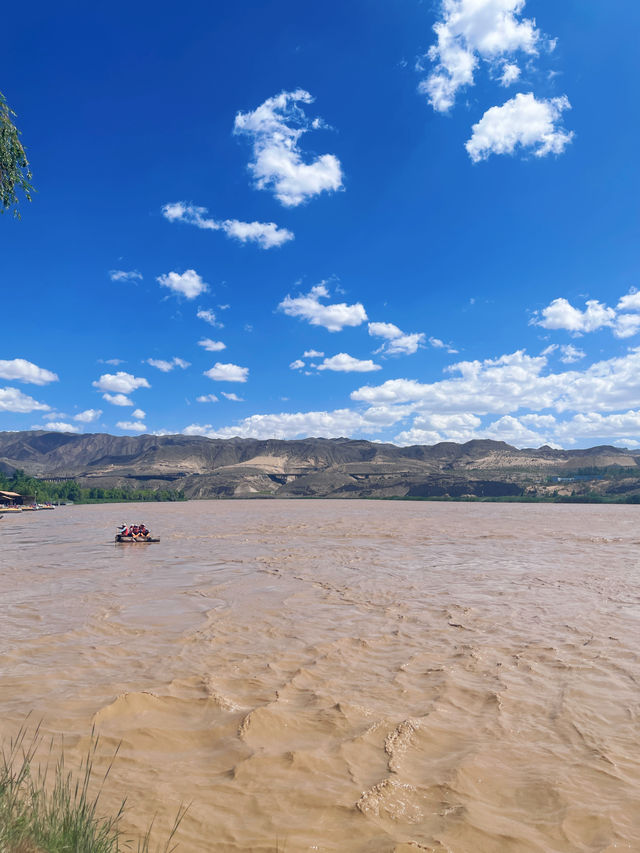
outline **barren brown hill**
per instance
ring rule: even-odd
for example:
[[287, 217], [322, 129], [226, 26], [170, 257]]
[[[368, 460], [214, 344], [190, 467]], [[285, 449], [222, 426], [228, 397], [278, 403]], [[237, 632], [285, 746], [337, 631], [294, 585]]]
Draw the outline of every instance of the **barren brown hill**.
[[640, 494], [640, 453], [605, 445], [584, 450], [535, 449], [518, 449], [503, 442], [476, 440], [461, 444], [445, 442], [431, 446], [404, 447], [361, 440], [312, 438], [298, 440], [212, 439], [180, 435], [127, 437], [104, 434], [80, 435], [37, 431], [0, 433], [0, 469], [6, 473], [19, 469], [42, 479], [74, 479], [84, 485], [179, 488], [189, 497], [360, 497], [515, 496], [525, 494], [573, 493]]

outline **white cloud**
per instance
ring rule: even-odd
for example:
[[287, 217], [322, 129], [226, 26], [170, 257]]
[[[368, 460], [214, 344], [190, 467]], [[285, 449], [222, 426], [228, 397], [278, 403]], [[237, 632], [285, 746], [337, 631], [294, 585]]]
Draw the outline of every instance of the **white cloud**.
[[137, 420], [142, 420], [146, 417], [146, 413], [142, 410], [138, 408], [132, 412], [132, 417]]
[[303, 354], [303, 358], [319, 358], [324, 357], [325, 353], [320, 351], [317, 351], [312, 349], [304, 352]]
[[482, 361], [460, 362], [447, 368], [447, 372], [460, 375], [428, 384], [408, 379], [391, 379], [379, 386], [364, 386], [351, 393], [352, 400], [373, 404], [414, 403], [414, 409], [437, 413], [471, 412], [477, 415], [496, 414], [512, 414], [521, 409], [567, 411], [591, 411], [610, 412], [635, 403], [640, 399], [640, 346], [622, 357], [597, 362], [582, 371], [544, 372], [548, 366], [546, 356], [532, 357], [521, 351]]
[[424, 93], [435, 110], [445, 112], [451, 108], [460, 89], [474, 84], [474, 74], [480, 58], [494, 68], [500, 64], [507, 65], [502, 75], [513, 76], [514, 71], [505, 71], [511, 66], [503, 60], [520, 50], [530, 56], [537, 54], [541, 37], [534, 20], [520, 17], [526, 0], [442, 0], [441, 18], [433, 27], [437, 37], [436, 44], [429, 49], [428, 57], [435, 65], [434, 71], [419, 85], [419, 90]]
[[222, 396], [228, 400], [234, 402], [244, 402], [243, 398], [240, 397], [236, 394], [232, 392], [221, 392]]
[[325, 305], [318, 300], [329, 297], [329, 291], [323, 283], [313, 287], [308, 294], [292, 297], [288, 295], [279, 305], [279, 309], [289, 316], [296, 317], [306, 320], [312, 325], [322, 326], [332, 332], [340, 331], [346, 326], [359, 326], [368, 319], [365, 310], [361, 303], [352, 304], [340, 303]]
[[175, 366], [182, 368], [180, 369], [185, 369], [190, 366], [190, 363], [178, 357], [175, 357], [170, 361], [159, 359], [151, 359], [153, 358], [146, 359], [146, 363], [164, 372], [171, 372]]
[[120, 371], [115, 374], [102, 374], [98, 380], [93, 382], [92, 385], [103, 392], [113, 392], [126, 394], [134, 391], [139, 388], [149, 388], [150, 386], [147, 380], [141, 377], [136, 377], [126, 372]]
[[503, 441], [518, 446], [538, 446], [549, 443], [549, 439], [545, 435], [531, 428], [520, 418], [506, 415], [493, 422], [487, 427], [481, 431], [481, 437], [498, 441]]
[[[254, 414], [233, 425], [221, 427], [193, 424], [183, 431], [187, 434], [224, 438], [236, 436], [294, 438], [306, 436], [357, 436], [375, 435], [393, 426], [398, 430], [393, 440], [401, 444], [434, 444], [438, 442], [490, 438], [521, 446], [567, 446], [577, 441], [633, 445], [640, 435], [640, 351], [640, 346], [623, 356], [594, 363], [585, 369], [551, 370], [546, 355], [532, 356], [520, 351], [481, 361], [463, 361], [446, 369], [444, 379], [429, 383], [408, 379], [390, 380], [378, 386], [363, 386], [351, 395], [357, 406], [331, 411]], [[546, 353], [564, 353], [560, 347], [552, 345]]]
[[636, 440], [640, 434], [640, 410], [627, 410], [629, 411], [606, 415], [595, 412], [578, 413], [570, 420], [560, 423], [556, 429], [556, 435], [562, 442], [571, 443], [578, 438], [609, 438], [613, 436], [619, 439], [627, 439]]
[[158, 276], [157, 280], [161, 286], [167, 287], [175, 293], [181, 294], [188, 299], [193, 299], [208, 290], [208, 285], [204, 282], [199, 274], [194, 269], [190, 269], [181, 274], [171, 272]]
[[109, 404], [125, 407], [134, 405], [133, 401], [125, 395], [120, 393], [116, 394], [104, 393], [102, 396], [105, 401], [111, 403]]
[[52, 421], [44, 424], [44, 428], [51, 431], [69, 433], [78, 433], [81, 431], [78, 427], [68, 423], [57, 421]]
[[564, 345], [560, 347], [561, 355], [560, 357], [562, 362], [568, 364], [574, 363], [580, 360], [586, 356], [586, 352], [570, 344], [568, 345]]
[[[212, 326], [222, 328], [223, 324], [219, 323], [216, 319], [216, 316], [214, 312], [208, 309], [198, 309], [197, 313], [197, 317], [203, 320]], [[226, 308], [227, 306], [223, 306]]]
[[98, 359], [98, 362], [101, 363], [108, 364], [112, 366], [117, 366], [126, 362], [122, 359], [112, 358], [110, 359]]
[[596, 300], [588, 300], [584, 311], [575, 308], [564, 298], [557, 298], [541, 311], [542, 319], [531, 322], [544, 328], [556, 330], [561, 329], [580, 334], [593, 331], [606, 326], [613, 326], [616, 314], [615, 310], [610, 308]]
[[502, 73], [500, 77], [500, 84], [505, 87], [511, 85], [518, 80], [521, 74], [521, 70], [517, 64], [505, 62], [502, 69]]
[[131, 281], [142, 280], [143, 278], [142, 274], [136, 270], [131, 271], [115, 270], [111, 270], [109, 274], [111, 281]]
[[298, 359], [290, 363], [289, 367], [294, 370], [298, 370], [303, 369], [306, 365], [304, 361], [300, 359]]
[[242, 420], [236, 425], [215, 429], [210, 425], [193, 424], [183, 429], [183, 435], [202, 435], [214, 438], [244, 437], [290, 439], [308, 436], [337, 437], [348, 436], [358, 432], [378, 432], [393, 423], [397, 417], [397, 412], [392, 412], [390, 416], [383, 408], [373, 408], [363, 414], [349, 409], [342, 409], [329, 412], [325, 411], [267, 414], [256, 414]]
[[380, 337], [387, 341], [376, 352], [392, 355], [397, 354], [402, 354], [406, 355], [415, 353], [419, 347], [423, 346], [426, 338], [425, 333], [413, 333], [407, 334], [401, 331], [398, 327], [391, 323], [377, 322], [370, 322], [368, 326], [369, 335]]
[[570, 104], [566, 96], [556, 98], [537, 100], [532, 93], [525, 94], [519, 93], [503, 105], [491, 107], [472, 128], [472, 135], [465, 145], [467, 151], [474, 164], [486, 159], [492, 154], [513, 154], [518, 147], [533, 150], [534, 156], [541, 157], [552, 153], [560, 154], [573, 137], [573, 133], [565, 130], [557, 125], [563, 111], [570, 108]]
[[640, 312], [640, 292], [633, 287], [627, 294], [620, 298], [617, 307], [616, 305], [618, 311]]
[[329, 358], [325, 358], [323, 362], [316, 367], [320, 371], [327, 370], [337, 372], [368, 372], [380, 370], [381, 366], [375, 363], [371, 360], [360, 360], [351, 356], [346, 353], [340, 353]]
[[37, 385], [44, 385], [58, 380], [58, 376], [51, 371], [41, 368], [34, 364], [22, 358], [18, 358], [11, 360], [0, 360], [0, 378], [14, 380]]
[[0, 411], [4, 411], [18, 413], [27, 413], [33, 411], [48, 411], [52, 408], [45, 404], [39, 402], [15, 388], [10, 387], [0, 388]]
[[621, 338], [626, 338], [635, 335], [640, 329], [640, 315], [634, 314], [618, 314], [613, 332], [616, 337]]
[[102, 410], [96, 409], [87, 409], [75, 415], [73, 419], [76, 421], [84, 423], [90, 423], [100, 418], [102, 414]]
[[164, 372], [170, 372], [174, 367], [173, 363], [164, 360], [156, 359], [147, 359], [146, 363]]
[[429, 414], [415, 417], [411, 428], [395, 436], [394, 441], [401, 445], [425, 444], [429, 445], [438, 443], [445, 440], [463, 443], [475, 437], [477, 429], [481, 426], [481, 419], [471, 413], [460, 413], [455, 415]]
[[245, 113], [239, 112], [235, 117], [234, 134], [248, 136], [253, 146], [253, 158], [249, 166], [257, 188], [272, 191], [277, 199], [285, 206], [296, 206], [324, 191], [336, 191], [342, 187], [342, 172], [339, 160], [332, 154], [321, 155], [306, 164], [299, 146], [300, 137], [310, 129], [318, 129], [327, 127], [321, 119], [309, 120], [299, 104], [311, 104], [314, 99], [308, 92], [299, 89], [291, 92], [285, 92], [268, 99], [254, 111]]
[[[597, 300], [587, 300], [585, 310], [576, 309], [566, 298], [556, 298], [540, 312], [536, 312], [530, 323], [550, 330], [566, 330], [577, 336], [604, 328], [611, 328], [615, 337], [626, 338], [635, 335], [640, 329], [640, 307], [640, 300], [633, 291], [620, 298], [616, 310]], [[621, 313], [623, 310], [630, 313]]]
[[199, 228], [207, 230], [222, 231], [229, 236], [238, 240], [243, 243], [254, 242], [264, 249], [280, 246], [289, 241], [294, 239], [294, 234], [285, 228], [281, 228], [272, 222], [245, 222], [237, 220], [216, 220], [206, 217], [207, 208], [194, 206], [185, 202], [177, 202], [172, 204], [165, 204], [162, 209], [163, 214], [170, 222], [179, 221], [191, 224]]
[[227, 347], [222, 341], [216, 341], [206, 338], [199, 341], [198, 345], [202, 347], [206, 350], [210, 352], [214, 352], [223, 350]]
[[240, 366], [230, 363], [221, 363], [217, 362], [214, 367], [204, 372], [204, 375], [215, 381], [246, 382], [249, 372], [249, 368]]
[[214, 402], [218, 402], [218, 397], [214, 394], [208, 394], [206, 395], [201, 395], [196, 398], [197, 402], [204, 403]]
[[121, 429], [125, 431], [129, 431], [137, 433], [143, 433], [146, 431], [146, 427], [144, 423], [137, 421], [133, 422], [129, 421], [124, 421], [120, 422], [117, 422], [116, 426]]
[[439, 349], [446, 349], [447, 353], [452, 354], [458, 354], [459, 351], [452, 346], [451, 344], [447, 344], [440, 339], [434, 337], [430, 337], [429, 342], [432, 347]]

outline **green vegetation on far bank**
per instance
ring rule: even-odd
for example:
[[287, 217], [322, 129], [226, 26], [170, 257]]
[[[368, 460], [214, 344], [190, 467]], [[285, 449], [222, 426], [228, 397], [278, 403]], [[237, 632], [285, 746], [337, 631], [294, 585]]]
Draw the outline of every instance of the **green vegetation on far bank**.
[[0, 490], [16, 492], [21, 495], [36, 496], [38, 503], [52, 502], [93, 503], [111, 502], [180, 501], [187, 500], [182, 491], [169, 489], [134, 489], [126, 486], [106, 488], [100, 487], [83, 487], [73, 480], [50, 481], [28, 476], [20, 469], [10, 476], [0, 473]]
[[380, 498], [371, 495], [371, 499], [385, 500], [447, 502], [460, 502], [530, 503], [565, 504], [640, 504], [640, 494], [634, 494], [623, 496], [614, 496], [595, 493], [567, 495], [535, 495], [525, 494], [518, 496], [493, 496], [489, 497], [468, 495], [457, 497], [452, 497], [447, 495], [435, 496], [391, 496]]

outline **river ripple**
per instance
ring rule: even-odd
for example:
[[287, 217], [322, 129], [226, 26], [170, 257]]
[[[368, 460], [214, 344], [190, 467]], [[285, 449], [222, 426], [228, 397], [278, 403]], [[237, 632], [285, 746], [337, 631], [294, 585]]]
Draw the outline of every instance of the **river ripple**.
[[[180, 802], [192, 804], [179, 832], [180, 851], [436, 851], [470, 853], [640, 850], [640, 661], [640, 587], [637, 507], [356, 501], [207, 501], [176, 504], [78, 506], [6, 517], [0, 523], [0, 736], [13, 736], [29, 711], [47, 733], [64, 734], [69, 761], [81, 755], [93, 724], [100, 733], [99, 764], [122, 741], [104, 796], [105, 807], [128, 796], [127, 829], [139, 832], [157, 811], [157, 829], [165, 832]], [[142, 519], [162, 541], [157, 545], [116, 546], [111, 542], [117, 522]]]

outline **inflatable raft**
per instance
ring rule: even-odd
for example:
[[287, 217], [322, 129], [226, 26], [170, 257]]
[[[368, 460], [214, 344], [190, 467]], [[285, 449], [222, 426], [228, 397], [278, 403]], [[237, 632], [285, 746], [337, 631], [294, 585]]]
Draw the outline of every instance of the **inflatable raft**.
[[116, 534], [115, 539], [115, 543], [128, 544], [142, 544], [159, 543], [161, 538], [153, 538], [135, 539], [137, 538], [123, 536], [119, 534]]

